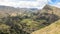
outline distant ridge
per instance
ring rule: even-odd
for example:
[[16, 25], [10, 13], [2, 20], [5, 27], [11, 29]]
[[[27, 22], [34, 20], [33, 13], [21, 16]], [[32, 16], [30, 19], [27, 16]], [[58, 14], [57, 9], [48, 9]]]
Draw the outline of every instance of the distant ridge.
[[[55, 11], [57, 11], [56, 13], [57, 13], [57, 15], [60, 14], [60, 8], [54, 7], [55, 6], [45, 5], [43, 9], [37, 9], [37, 8], [19, 8], [18, 6], [17, 8], [11, 7], [10, 6], [3, 6], [3, 5], [0, 5], [0, 15], [2, 13], [3, 14], [4, 13], [36, 12], [36, 11], [40, 11], [41, 12], [41, 11], [43, 12], [44, 11], [50, 12], [53, 11], [55, 13]], [[49, 9], [50, 11], [48, 11]], [[50, 10], [51, 9], [51, 10]], [[58, 12], [58, 13], [57, 13]]]

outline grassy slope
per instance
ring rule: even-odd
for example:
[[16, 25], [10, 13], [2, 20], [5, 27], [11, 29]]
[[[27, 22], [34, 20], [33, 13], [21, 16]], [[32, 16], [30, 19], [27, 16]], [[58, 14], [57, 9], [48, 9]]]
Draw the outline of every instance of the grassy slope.
[[36, 31], [30, 34], [60, 34], [60, 20], [57, 21], [46, 27]]

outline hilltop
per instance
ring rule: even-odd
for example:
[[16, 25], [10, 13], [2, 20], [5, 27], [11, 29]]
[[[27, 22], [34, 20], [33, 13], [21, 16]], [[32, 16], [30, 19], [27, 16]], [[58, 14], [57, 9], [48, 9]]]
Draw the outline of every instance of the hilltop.
[[[38, 30], [31, 33], [32, 34], [60, 34], [60, 19], [54, 22], [51, 23], [53, 24], [50, 24], [50, 25]], [[47, 5], [41, 10], [47, 12], [51, 14], [52, 14], [53, 11], [53, 15], [54, 14], [60, 17], [60, 8], [59, 8], [52, 6]]]

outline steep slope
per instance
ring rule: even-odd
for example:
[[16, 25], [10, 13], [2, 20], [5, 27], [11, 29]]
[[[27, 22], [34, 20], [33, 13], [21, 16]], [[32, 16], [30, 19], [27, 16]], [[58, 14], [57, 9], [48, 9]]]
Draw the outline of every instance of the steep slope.
[[47, 5], [40, 11], [45, 12], [47, 12], [51, 14], [53, 13], [54, 14], [60, 16], [60, 8], [55, 7], [53, 6]]
[[[59, 20], [52, 23], [51, 25], [47, 26], [46, 27], [33, 32], [30, 34], [60, 34], [60, 18]], [[60, 17], [60, 8], [54, 7], [55, 6], [46, 5], [41, 11], [43, 14], [44, 12], [47, 13], [54, 14]]]
[[46, 27], [36, 31], [30, 34], [60, 34], [60, 20], [59, 20], [50, 25]]
[[[2, 15], [2, 16], [5, 16], [6, 13], [10, 14], [10, 15], [13, 14], [13, 15], [16, 15], [16, 13], [21, 13], [22, 12], [22, 14], [25, 14], [27, 11], [29, 15], [30, 12], [35, 12], [35, 11], [38, 12], [39, 11], [39, 12], [42, 12], [42, 15], [44, 20], [44, 15], [46, 14], [46, 17], [48, 18], [48, 20], [46, 19], [48, 21], [49, 19], [50, 18], [51, 21], [48, 22], [51, 22], [56, 19], [53, 17], [53, 15], [55, 16], [56, 15], [60, 16], [60, 9], [52, 6], [47, 5], [40, 11], [40, 10], [34, 9], [33, 7], [32, 9], [26, 9], [26, 8], [14, 8], [14, 7], [0, 6], [0, 16]], [[55, 32], [55, 29], [54, 28], [56, 28], [55, 22], [53, 22], [54, 24], [52, 26], [49, 26], [47, 25], [47, 26], [45, 26], [46, 28], [43, 28], [43, 29], [36, 31], [37, 33], [35, 33], [33, 32], [34, 34], [40, 34], [41, 31], [41, 34], [43, 33], [44, 34], [44, 32], [50, 34], [50, 33], [48, 33], [48, 32], [50, 32], [50, 30], [53, 30], [52, 32]], [[48, 23], [46, 22], [41, 25], [43, 26], [43, 24], [45, 24], [46, 25], [45, 23]], [[39, 13], [38, 16], [40, 16], [41, 14]], [[52, 16], [52, 18], [50, 18], [50, 16]], [[59, 29], [59, 27], [57, 27], [57, 29]], [[46, 12], [46, 13], [43, 13], [43, 12]], [[52, 19], [52, 18], [54, 18], [54, 19]], [[58, 23], [60, 20], [59, 20]], [[50, 25], [51, 23], [49, 24]], [[45, 30], [48, 29], [48, 30]], [[45, 32], [48, 31], [48, 32]], [[52, 15], [52, 14], [54, 14]], [[38, 19], [39, 19], [40, 17]], [[51, 28], [49, 29], [49, 28]], [[43, 32], [43, 31], [45, 31]], [[50, 13], [50, 14], [49, 14]], [[3, 14], [3, 15], [2, 14]], [[44, 15], [43, 14], [44, 14]], [[49, 14], [49, 15], [48, 14]], [[47, 15], [48, 15], [48, 16]], [[25, 18], [25, 17], [24, 17]], [[34, 18], [34, 17], [33, 17]], [[36, 18], [36, 17], [35, 17]], [[49, 18], [48, 17], [49, 17]], [[56, 18], [57, 18], [57, 17]], [[35, 22], [34, 22], [35, 23]], [[40, 22], [39, 22], [40, 23]], [[53, 29], [54, 29], [54, 30]]]

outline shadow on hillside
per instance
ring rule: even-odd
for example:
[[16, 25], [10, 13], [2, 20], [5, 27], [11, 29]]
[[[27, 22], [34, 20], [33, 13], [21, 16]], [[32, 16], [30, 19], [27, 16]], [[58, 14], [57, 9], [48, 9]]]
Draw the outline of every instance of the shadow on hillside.
[[[48, 22], [45, 22], [39, 25], [42, 26], [38, 29], [36, 29], [39, 30], [46, 27], [47, 26], [48, 26], [53, 23], [59, 20], [60, 18], [60, 17], [54, 14], [53, 14], [43, 13], [45, 14], [38, 16], [40, 17], [36, 19], [42, 19], [40, 20], [44, 19]], [[47, 16], [47, 17], [46, 18], [46, 16]], [[34, 32], [34, 31], [33, 30], [33, 32]], [[36, 31], [36, 30], [35, 30], [35, 31]]]
[[[10, 29], [8, 29], [10, 31], [7, 33], [7, 30], [6, 31], [7, 34], [12, 34], [14, 32], [14, 34], [29, 34], [35, 31], [45, 27], [48, 26], [56, 21], [60, 19], [57, 15], [54, 15], [54, 14], [48, 14], [48, 13], [44, 13], [39, 15], [38, 16], [36, 15], [37, 17], [36, 18], [33, 18], [31, 19], [31, 17], [28, 17], [28, 16], [23, 16], [22, 18], [21, 16], [14, 16], [14, 17], [10, 17], [10, 15], [6, 17], [4, 17], [0, 19], [0, 24], [6, 24], [7, 25], [10, 26]], [[45, 20], [44, 22], [43, 21], [41, 21], [42, 23], [40, 24], [39, 20]], [[2, 34], [5, 34], [5, 32], [0, 31], [0, 34], [2, 33]], [[29, 25], [29, 24], [27, 25], [27, 23], [26, 22], [28, 22], [29, 23], [32, 22], [32, 25], [31, 24]], [[33, 26], [34, 24], [36, 25], [36, 24], [40, 26]], [[33, 26], [32, 28], [31, 26]], [[33, 15], [34, 16], [34, 15]], [[28, 18], [29, 18], [29, 19]], [[24, 20], [25, 19], [25, 20]], [[28, 19], [28, 20], [27, 19]], [[33, 21], [32, 21], [33, 20]], [[21, 21], [22, 21], [22, 22]], [[34, 22], [34, 23], [33, 22]], [[36, 23], [35, 22], [36, 22]], [[38, 22], [38, 23], [37, 22]]]

